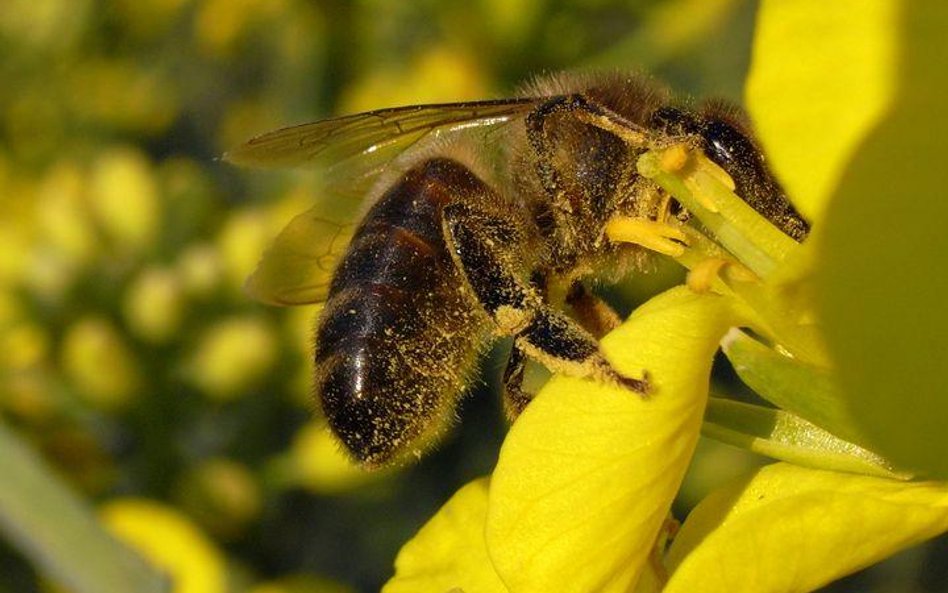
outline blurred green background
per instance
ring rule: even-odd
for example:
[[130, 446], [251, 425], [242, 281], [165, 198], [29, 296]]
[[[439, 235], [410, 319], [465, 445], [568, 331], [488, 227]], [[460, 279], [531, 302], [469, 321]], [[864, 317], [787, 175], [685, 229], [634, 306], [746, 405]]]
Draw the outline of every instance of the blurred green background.
[[[224, 591], [263, 593], [373, 591], [388, 577], [398, 548], [462, 484], [491, 470], [506, 427], [494, 386], [503, 363], [496, 356], [485, 362], [484, 385], [462, 404], [462, 421], [440, 447], [413, 467], [367, 475], [346, 465], [311, 410], [308, 360], [313, 308], [271, 309], [248, 300], [240, 287], [270, 239], [314, 198], [309, 178], [301, 174], [237, 170], [217, 160], [220, 153], [261, 131], [322, 117], [392, 105], [499, 97], [533, 74], [567, 69], [603, 67], [646, 69], [686, 94], [722, 96], [739, 102], [749, 61], [755, 1], [474, 0], [463, 2], [358, 0], [3, 0], [0, 4], [0, 415], [86, 499], [99, 506], [112, 529], [172, 553], [184, 569], [218, 575], [189, 581], [189, 593]], [[948, 544], [944, 538], [832, 586], [831, 591], [948, 591]], [[703, 442], [675, 510], [681, 517], [707, 490], [763, 460], [725, 446]], [[0, 542], [0, 593], [54, 590], [8, 542]], [[620, 292], [630, 302], [641, 300], [676, 278], [668, 273], [634, 281]]]

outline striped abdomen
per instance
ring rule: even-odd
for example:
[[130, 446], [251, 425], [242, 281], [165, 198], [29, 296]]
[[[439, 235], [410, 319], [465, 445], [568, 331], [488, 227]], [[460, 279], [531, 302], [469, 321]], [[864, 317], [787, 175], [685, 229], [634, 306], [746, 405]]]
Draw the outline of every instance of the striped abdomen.
[[442, 208], [456, 200], [459, 192], [474, 183], [484, 186], [465, 166], [447, 159], [432, 159], [408, 171], [384, 194], [366, 215], [333, 277], [327, 304], [317, 326], [315, 359], [317, 396], [332, 429], [356, 459], [369, 465], [379, 465], [411, 449], [412, 445], [443, 425], [487, 337], [490, 324], [466, 290], [446, 244], [442, 228]]

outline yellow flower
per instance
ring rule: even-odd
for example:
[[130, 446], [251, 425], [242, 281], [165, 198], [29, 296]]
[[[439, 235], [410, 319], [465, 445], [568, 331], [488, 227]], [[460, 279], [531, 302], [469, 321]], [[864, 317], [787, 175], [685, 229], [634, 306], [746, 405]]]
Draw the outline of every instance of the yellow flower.
[[153, 242], [161, 227], [161, 205], [156, 184], [150, 164], [138, 150], [127, 148], [119, 148], [105, 153], [97, 160], [93, 168], [90, 181], [90, 205], [99, 225], [113, 242], [123, 250], [134, 250], [143, 248]]
[[125, 498], [111, 501], [100, 508], [100, 515], [108, 530], [121, 540], [142, 554], [145, 559], [169, 574], [173, 585], [171, 593], [223, 593], [227, 590], [225, 562], [220, 553], [200, 531], [187, 519], [171, 508], [156, 502], [143, 499]]
[[210, 397], [221, 400], [237, 398], [263, 378], [276, 361], [277, 343], [273, 328], [263, 319], [251, 316], [244, 316], [224, 320], [209, 327], [199, 341], [188, 367], [190, 379]]
[[[941, 374], [948, 365], [948, 312], [945, 308], [948, 202], [945, 198], [948, 120], [934, 116], [948, 89], [948, 73], [937, 57], [945, 55], [948, 7], [939, 2], [826, 3], [805, 0], [762, 4], [749, 94], [767, 152], [814, 226], [814, 235], [801, 247], [774, 232], [695, 159], [684, 173], [659, 153], [643, 156], [639, 168], [680, 199], [727, 250], [725, 267], [707, 267], [708, 239], [692, 231], [678, 261], [699, 272], [688, 287], [676, 288], [649, 301], [603, 341], [604, 352], [626, 373], [649, 369], [659, 390], [649, 401], [581, 380], [556, 378], [542, 390], [510, 431], [491, 479], [466, 485], [401, 551], [389, 589], [439, 593], [452, 588], [490, 592], [809, 591], [948, 529], [948, 484], [905, 481], [905, 471], [947, 477], [948, 411]], [[668, 511], [701, 429], [712, 356], [726, 333], [725, 350], [744, 380], [783, 411], [712, 399], [705, 428], [712, 435], [790, 462], [767, 466], [709, 495], [688, 517], [668, 553], [664, 553]], [[751, 327], [756, 338], [733, 329]]]
[[403, 547], [396, 560], [396, 576], [385, 585], [381, 593], [422, 593], [430, 591], [446, 592], [455, 588], [478, 593], [492, 593], [505, 591], [504, 587], [490, 563], [483, 535], [483, 528], [487, 510], [488, 479], [478, 479], [460, 489], [432, 520], [422, 528], [416, 537]]
[[112, 410], [121, 408], [128, 404], [137, 393], [143, 382], [138, 362], [118, 330], [107, 319], [96, 317], [87, 317], [78, 320], [69, 327], [63, 339], [62, 352], [62, 366], [75, 387], [79, 395], [97, 407]]
[[352, 593], [352, 589], [345, 585], [327, 579], [305, 574], [307, 575], [294, 575], [282, 577], [276, 580], [258, 584], [246, 593]]
[[229, 539], [241, 534], [245, 527], [258, 517], [263, 504], [261, 488], [249, 468], [239, 462], [225, 458], [213, 458], [205, 460], [193, 467], [177, 482], [175, 490], [176, 498], [184, 509], [211, 533], [224, 539]]
[[143, 270], [130, 286], [124, 298], [123, 311], [130, 329], [141, 338], [154, 343], [162, 343], [169, 340], [178, 333], [184, 312], [184, 304], [182, 281], [171, 269], [150, 267]]
[[294, 437], [285, 468], [288, 474], [285, 479], [298, 483], [313, 492], [326, 495], [338, 494], [376, 480], [386, 475], [385, 471], [369, 473], [352, 462], [343, 452], [340, 445], [335, 441], [324, 421], [314, 420], [303, 426]]

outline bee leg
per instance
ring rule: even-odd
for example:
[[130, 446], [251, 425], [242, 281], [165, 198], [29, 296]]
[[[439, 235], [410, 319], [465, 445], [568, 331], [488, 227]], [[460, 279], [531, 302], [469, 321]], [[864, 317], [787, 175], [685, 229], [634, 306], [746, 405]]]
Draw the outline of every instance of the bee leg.
[[[554, 371], [574, 376], [589, 377], [605, 382], [623, 386], [645, 395], [648, 390], [648, 380], [625, 377], [615, 370], [602, 354], [595, 338], [567, 316], [544, 303], [535, 289], [519, 278], [511, 262], [516, 260], [511, 255], [524, 247], [515, 241], [497, 242], [491, 238], [501, 233], [490, 227], [506, 225], [505, 221], [454, 203], [444, 208], [444, 231], [455, 262], [476, 299], [494, 322], [499, 334], [514, 336], [516, 347], [526, 355]], [[511, 377], [518, 374], [516, 365], [511, 372]]]
[[503, 392], [506, 414], [511, 420], [515, 419], [525, 408], [532, 399], [534, 394], [527, 392], [523, 388], [526, 360], [524, 353], [517, 345], [513, 343], [503, 377]]
[[515, 345], [523, 351], [525, 355], [539, 362], [553, 371], [572, 376], [589, 377], [603, 382], [617, 385], [633, 390], [644, 396], [650, 392], [648, 376], [638, 379], [624, 376], [617, 371], [602, 354], [595, 338], [566, 316], [546, 306], [536, 309], [529, 323], [515, 337]]
[[566, 297], [566, 301], [573, 313], [574, 318], [588, 331], [598, 340], [621, 324], [621, 318], [610, 305], [594, 294], [581, 282], [574, 283]]

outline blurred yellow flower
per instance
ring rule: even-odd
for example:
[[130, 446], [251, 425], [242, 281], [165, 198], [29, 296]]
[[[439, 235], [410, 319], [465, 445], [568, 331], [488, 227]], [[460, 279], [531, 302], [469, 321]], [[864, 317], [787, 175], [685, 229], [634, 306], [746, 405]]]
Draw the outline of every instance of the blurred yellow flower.
[[272, 326], [264, 319], [252, 316], [230, 318], [210, 326], [200, 338], [196, 349], [188, 366], [189, 375], [194, 383], [213, 399], [226, 400], [240, 397], [268, 372], [276, 361], [278, 343]]
[[435, 45], [420, 55], [405, 69], [392, 70], [374, 69], [366, 77], [349, 86], [341, 100], [341, 111], [348, 113], [360, 112], [387, 106], [435, 102], [480, 99], [491, 94], [486, 74], [477, 57], [463, 50], [447, 45]]
[[236, 211], [229, 216], [218, 236], [218, 248], [222, 258], [226, 275], [234, 288], [240, 290], [249, 271], [253, 269], [263, 251], [273, 235], [270, 224], [262, 211], [255, 209], [245, 209]]
[[241, 37], [249, 26], [269, 17], [279, 14], [287, 10], [287, 2], [283, 0], [204, 0], [195, 19], [195, 32], [200, 48], [210, 55], [225, 56], [234, 50]]
[[202, 525], [211, 532], [223, 538], [229, 538], [238, 535], [245, 526], [258, 517], [262, 504], [262, 493], [254, 476], [246, 466], [236, 461], [224, 458], [214, 458], [203, 461], [188, 471], [176, 486], [176, 496], [182, 507]]
[[223, 263], [221, 259], [221, 255], [211, 244], [199, 243], [185, 248], [178, 257], [175, 267], [183, 289], [187, 294], [199, 297], [207, 297], [220, 283], [223, 276]]
[[121, 255], [126, 250], [139, 250], [153, 241], [161, 227], [161, 207], [158, 190], [150, 164], [146, 157], [135, 148], [117, 148], [103, 153], [94, 164], [90, 179], [90, 206], [99, 224]]
[[304, 425], [297, 433], [291, 446], [289, 455], [288, 480], [297, 483], [311, 491], [320, 494], [337, 494], [357, 487], [376, 479], [387, 472], [367, 472], [353, 463], [343, 452], [340, 446], [334, 439], [324, 422], [315, 420]]
[[307, 209], [312, 205], [314, 186], [314, 180], [312, 174], [295, 174], [295, 183], [282, 195], [264, 208], [248, 208], [234, 211], [228, 218], [219, 233], [217, 241], [226, 274], [235, 289], [239, 289], [243, 297], [243, 287], [248, 273], [254, 269], [262, 254], [280, 229], [299, 212]]
[[6, 0], [0, 4], [0, 36], [9, 38], [20, 44], [37, 49], [64, 49], [77, 40], [87, 22], [88, 10], [88, 3], [69, 0]]
[[0, 321], [0, 372], [10, 370], [22, 370], [37, 365], [46, 359], [49, 347], [49, 340], [46, 332], [38, 325], [32, 322], [24, 320], [10, 324]]
[[146, 134], [158, 134], [167, 129], [180, 109], [177, 82], [167, 73], [139, 60], [130, 57], [108, 59], [94, 58], [75, 66], [69, 73], [66, 100], [74, 118], [80, 120], [91, 120], [97, 123]]
[[18, 217], [17, 219], [7, 220], [0, 219], [0, 285], [8, 285], [21, 282], [28, 268], [29, 258], [24, 256], [32, 247], [32, 233], [30, 229], [24, 228], [28, 224], [24, 217]]
[[518, 44], [527, 37], [531, 28], [535, 26], [538, 18], [542, 18], [545, 3], [537, 0], [478, 0], [476, 4], [484, 20], [490, 28], [493, 36], [506, 46]]
[[61, 365], [79, 395], [97, 408], [112, 410], [120, 408], [128, 404], [143, 383], [137, 361], [122, 336], [108, 320], [100, 317], [84, 317], [74, 322], [66, 331], [61, 348]]
[[331, 580], [310, 575], [289, 575], [276, 580], [260, 583], [250, 589], [247, 593], [354, 593], [354, 589], [346, 585]]
[[42, 426], [55, 416], [58, 406], [58, 399], [54, 394], [54, 388], [47, 373], [37, 371], [16, 373], [5, 376], [0, 387], [0, 406], [3, 410], [29, 426]]
[[52, 250], [57, 256], [74, 265], [86, 264], [100, 248], [87, 203], [86, 191], [89, 181], [84, 171], [75, 163], [68, 160], [64, 160], [51, 167], [37, 189], [35, 199], [35, 217], [39, 232], [42, 248]]
[[173, 583], [172, 593], [224, 593], [227, 589], [227, 578], [225, 560], [209, 539], [186, 518], [173, 508], [145, 499], [121, 498], [108, 502], [100, 508], [100, 515], [107, 528], [118, 538], [134, 548], [155, 566], [168, 572]]
[[18, 318], [14, 305], [3, 298], [5, 294], [0, 292], [0, 407], [16, 415], [20, 420], [35, 425], [50, 419], [56, 407], [56, 402], [51, 391], [48, 370], [50, 339], [45, 329], [29, 319]]
[[165, 268], [147, 267], [135, 278], [124, 296], [123, 311], [128, 326], [137, 336], [150, 342], [158, 343], [165, 342], [178, 333], [184, 312], [185, 303], [181, 282], [175, 271]]

